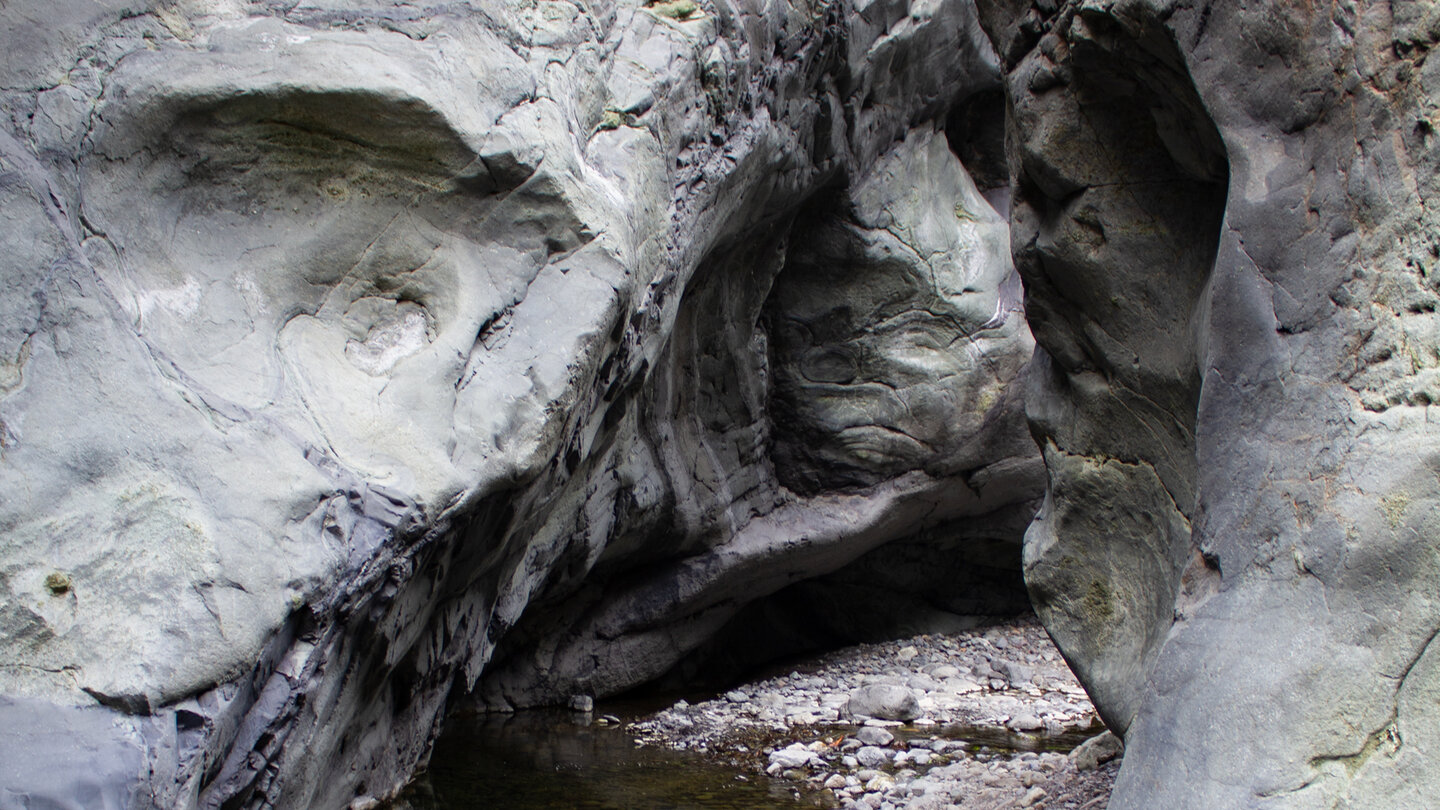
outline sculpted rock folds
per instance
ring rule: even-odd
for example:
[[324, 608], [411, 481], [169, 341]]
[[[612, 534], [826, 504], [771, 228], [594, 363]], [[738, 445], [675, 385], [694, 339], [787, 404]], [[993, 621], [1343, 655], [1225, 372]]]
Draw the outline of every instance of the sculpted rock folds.
[[[1002, 570], [1040, 491], [1042, 475], [1013, 384], [1031, 348], [1009, 259], [993, 148], [979, 190], [946, 139], [950, 122], [997, 130], [996, 94], [1000, 67], [968, 0], [851, 6], [720, 1], [679, 16], [671, 6], [553, 1], [473, 4], [172, 2], [140, 14], [123, 3], [7, 3], [0, 12], [8, 53], [0, 68], [0, 241], [0, 672], [3, 785], [18, 803], [67, 805], [100, 795], [107, 806], [339, 807], [392, 792], [420, 763], [446, 707], [467, 698], [501, 708], [615, 693], [665, 673], [756, 599], [857, 562], [891, 582], [923, 555], [983, 542]], [[894, 541], [913, 549], [895, 564], [871, 552]]]
[[446, 709], [463, 701], [499, 709], [601, 696], [709, 666], [804, 645], [823, 632], [848, 641], [921, 617], [934, 626], [1013, 605], [1022, 526], [1024, 578], [1039, 615], [1127, 750], [1112, 808], [1422, 807], [1440, 792], [1437, 506], [1440, 496], [1437, 163], [1440, 9], [1422, 2], [1319, 3], [1122, 0], [708, 1], [696, 5], [508, 0], [483, 3], [12, 0], [0, 14], [0, 653], [0, 801], [23, 806], [342, 807], [391, 794], [420, 763]]

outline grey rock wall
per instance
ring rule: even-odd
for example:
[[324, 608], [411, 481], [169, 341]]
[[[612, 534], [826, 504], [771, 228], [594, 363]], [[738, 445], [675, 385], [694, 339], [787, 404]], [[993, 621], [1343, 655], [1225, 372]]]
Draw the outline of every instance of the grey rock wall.
[[1011, 235], [1038, 346], [1026, 407], [1050, 473], [1045, 508], [1026, 536], [1025, 573], [1042, 618], [1127, 746], [1112, 808], [1377, 808], [1425, 806], [1437, 795], [1434, 641], [1440, 618], [1436, 603], [1434, 371], [1435, 359], [1434, 118], [1440, 85], [1428, 52], [1440, 38], [1440, 13], [1426, 3], [1033, 2], [986, 0], [981, 17], [1005, 63], [1010, 111], [1008, 150], [1016, 189]]
[[996, 205], [994, 137], [1000, 65], [966, 0], [858, 5], [537, 3], [163, 2], [66, 1], [5, 3], [0, 71], [0, 273], [0, 755], [0, 806], [343, 807], [393, 792], [421, 762], [447, 706], [466, 698], [501, 708], [613, 693], [661, 675], [725, 626], [749, 602], [813, 577], [872, 569], [875, 550], [894, 541], [943, 552], [974, 539], [1012, 543], [1041, 492], [1041, 463], [1025, 431], [1016, 380], [1033, 344], [1020, 318], [1004, 223], [954, 153], [966, 154]]
[[0, 6], [0, 273], [0, 806], [343, 807], [392, 792], [420, 764], [446, 709], [462, 699], [501, 709], [616, 692], [663, 675], [747, 663], [728, 642], [758, 625], [776, 648], [871, 631], [831, 608], [906, 582], [932, 621], [1008, 603], [1006, 564], [1047, 480], [1041, 511], [1024, 536], [1024, 574], [1036, 610], [1128, 749], [1112, 807], [1426, 807], [1436, 785], [1436, 449], [1435, 181], [1438, 13], [1430, 4], [1015, 0], [819, 3], [409, 3], [29, 0]]

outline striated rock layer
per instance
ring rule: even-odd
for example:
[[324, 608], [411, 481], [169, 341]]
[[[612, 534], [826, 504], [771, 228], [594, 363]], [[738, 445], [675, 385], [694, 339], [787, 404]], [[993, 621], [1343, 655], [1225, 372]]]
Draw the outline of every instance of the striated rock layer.
[[[870, 4], [466, 2], [420, 8], [406, 3], [21, 1], [0, 6], [0, 218], [0, 789], [0, 806], [339, 808], [392, 792], [420, 764], [446, 706], [465, 696], [501, 708], [616, 692], [661, 675], [725, 627], [747, 604], [814, 577], [903, 585], [922, 600], [954, 576], [984, 586], [1018, 558], [1019, 533], [1041, 493], [1043, 474], [1014, 384], [1032, 349], [1010, 263], [999, 153], [1001, 67], [968, 0]], [[933, 600], [934, 612], [1000, 612], [1016, 605], [1001, 576], [985, 598]]]
[[1026, 407], [1050, 472], [1045, 507], [1026, 535], [1025, 574], [1040, 615], [1127, 749], [1111, 808], [1377, 808], [1426, 806], [1440, 790], [1440, 702], [1437, 525], [1437, 294], [1435, 114], [1440, 98], [1440, 64], [1426, 58], [1440, 38], [1440, 9], [1429, 3], [1168, 2], [1164, 0], [981, 0], [981, 17], [1005, 63], [1009, 154], [1015, 187], [1011, 237], [1039, 350]]

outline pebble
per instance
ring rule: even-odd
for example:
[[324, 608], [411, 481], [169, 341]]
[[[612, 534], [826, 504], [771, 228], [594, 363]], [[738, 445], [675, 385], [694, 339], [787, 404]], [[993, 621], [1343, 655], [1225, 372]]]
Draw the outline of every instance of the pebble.
[[854, 737], [859, 743], [869, 746], [886, 746], [895, 740], [894, 735], [884, 728], [868, 726], [856, 730]]

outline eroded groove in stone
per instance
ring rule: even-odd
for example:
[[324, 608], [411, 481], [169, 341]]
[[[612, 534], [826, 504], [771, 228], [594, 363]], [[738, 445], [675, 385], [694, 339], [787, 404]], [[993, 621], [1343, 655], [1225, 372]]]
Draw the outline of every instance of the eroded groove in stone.
[[[501, 708], [606, 693], [728, 656], [727, 640], [797, 599], [820, 603], [860, 580], [913, 582], [928, 608], [952, 609], [935, 579], [978, 572], [950, 548], [1011, 553], [1049, 465], [1049, 494], [1025, 544], [1025, 576], [1042, 618], [1129, 748], [1114, 807], [1421, 807], [1435, 795], [1435, 685], [1439, 360], [1435, 135], [1440, 12], [1432, 4], [1093, 0], [602, 3], [193, 2], [137, 4], [20, 0], [0, 4], [0, 271], [0, 719], [6, 795], [31, 804], [339, 808], [389, 794], [415, 769], [446, 708], [464, 700]], [[1022, 276], [1038, 354], [1017, 312]], [[864, 634], [863, 623], [839, 621], [827, 633]], [[1009, 177], [999, 171], [1001, 108]]]
[[1087, 684], [1108, 723], [1121, 732], [1134, 720], [1154, 657], [1170, 626], [1181, 573], [1191, 554], [1190, 524], [1195, 498], [1195, 420], [1201, 384], [1197, 322], [1219, 238], [1227, 180], [1226, 153], [1169, 33], [1153, 16], [1124, 17], [1067, 5], [1009, 75], [1011, 160], [1017, 179], [1012, 214], [1017, 265], [1025, 281], [1027, 314], [1042, 352], [1030, 375], [1026, 406], [1036, 438], [1044, 448], [1051, 484], [1045, 507], [1027, 535], [1026, 574], [1038, 611]]

